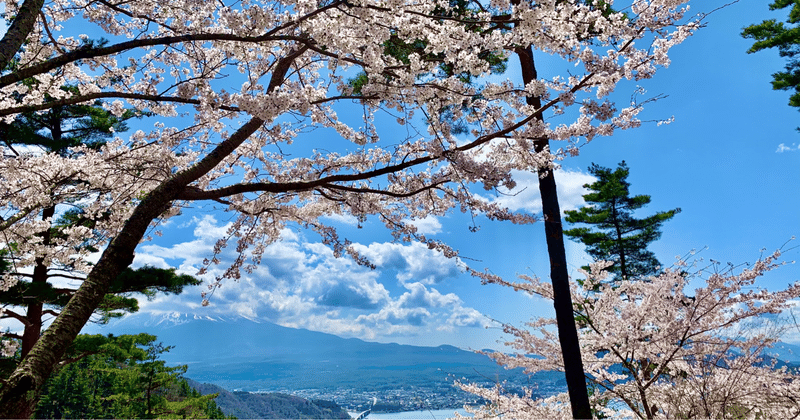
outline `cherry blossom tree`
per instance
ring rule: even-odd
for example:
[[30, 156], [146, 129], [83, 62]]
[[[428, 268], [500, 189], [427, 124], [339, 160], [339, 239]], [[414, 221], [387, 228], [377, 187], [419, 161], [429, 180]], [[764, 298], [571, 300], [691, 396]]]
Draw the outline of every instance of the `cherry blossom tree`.
[[[580, 326], [580, 343], [587, 380], [595, 386], [591, 398], [597, 415], [646, 418], [797, 418], [800, 414], [800, 382], [795, 374], [766, 357], [764, 350], [777, 342], [781, 327], [764, 319], [785, 309], [800, 295], [800, 283], [777, 291], [760, 288], [754, 285], [765, 273], [780, 266], [780, 250], [743, 269], [729, 266], [723, 269], [716, 262], [695, 271], [683, 260], [656, 276], [645, 279], [624, 279], [613, 284], [607, 282], [609, 262], [591, 263], [589, 272], [581, 270], [586, 279], [582, 286], [573, 283], [574, 314]], [[523, 367], [528, 373], [564, 369], [564, 361], [553, 330], [554, 319], [536, 319], [522, 328], [506, 325], [504, 330], [514, 338], [506, 344], [519, 351], [513, 354], [495, 353], [490, 357], [510, 368]], [[532, 390], [514, 394], [504, 392], [501, 386], [485, 388], [471, 384], [461, 384], [461, 388], [486, 398], [491, 403], [475, 411], [477, 418], [562, 418], [570, 416], [563, 410], [568, 401], [566, 393], [539, 400], [532, 398]], [[523, 282], [505, 284], [532, 295], [553, 299], [552, 285], [526, 276]]]
[[[96, 149], [115, 133], [127, 131], [126, 120], [136, 117], [136, 113], [127, 110], [121, 117], [114, 116], [97, 101], [96, 103], [53, 107], [43, 111], [18, 115], [11, 124], [0, 123], [0, 138], [5, 144], [5, 150], [15, 156], [20, 155], [15, 149], [20, 147], [63, 155], [69, 154], [71, 148], [81, 145]], [[0, 296], [0, 303], [5, 307], [0, 319], [13, 319], [22, 324], [23, 330], [22, 334], [5, 333], [5, 337], [20, 340], [20, 357], [24, 358], [38, 339], [47, 316], [57, 316], [59, 308], [68, 302], [75, 287], [63, 286], [64, 280], [73, 282], [82, 279], [80, 271], [76, 277], [69, 266], [45, 266], [42, 259], [37, 259], [34, 267], [20, 267], [27, 272], [14, 271], [19, 267], [14, 260], [14, 252], [5, 252], [1, 257], [0, 273], [7, 273], [18, 281]], [[138, 293], [151, 299], [158, 291], [166, 293], [180, 293], [185, 285], [198, 285], [200, 281], [188, 275], [178, 276], [171, 270], [147, 267], [134, 270], [126, 267], [121, 276], [113, 282], [110, 291], [96, 311], [98, 322], [106, 322], [125, 313], [138, 311], [138, 301], [129, 295]], [[61, 229], [75, 225], [91, 228], [95, 221], [82, 216], [79, 203], [57, 203], [70, 208], [54, 221], [50, 220], [50, 227], [36, 235], [41, 238], [41, 245], [48, 248], [52, 239], [59, 236]], [[47, 221], [56, 215], [56, 202], [40, 210], [42, 220]], [[80, 246], [92, 248], [92, 242], [86, 241]], [[23, 308], [17, 312], [8, 307]], [[58, 287], [53, 284], [58, 281], [62, 284]]]
[[[11, 68], [0, 75], [0, 116], [10, 123], [18, 114], [106, 99], [109, 111], [120, 116], [128, 106], [155, 116], [154, 128], [111, 140], [98, 149], [78, 146], [68, 156], [34, 153], [5, 157], [0, 164], [0, 230], [4, 247], [20, 266], [64, 264], [86, 274], [81, 286], [0, 390], [0, 417], [28, 417], [43, 383], [109, 289], [110, 282], [132, 262], [137, 245], [157, 230], [158, 224], [196, 202], [215, 202], [235, 216], [227, 235], [216, 244], [217, 252], [234, 242], [239, 256], [209, 287], [213, 288], [253, 267], [287, 223], [314, 229], [337, 255], [348, 255], [363, 264], [370, 264], [321, 217], [342, 214], [380, 219], [398, 240], [417, 240], [453, 258], [458, 251], [418, 233], [408, 220], [445, 214], [454, 208], [516, 223], [534, 222], [533, 215], [513, 213], [474, 193], [474, 183], [488, 190], [514, 186], [511, 170], [552, 172], [557, 160], [577, 152], [582, 142], [638, 125], [643, 102], [615, 106], [612, 95], [620, 81], [650, 79], [658, 67], [669, 65], [668, 51], [700, 27], [700, 18], [686, 18], [686, 0], [635, 0], [610, 10], [608, 2], [550, 0], [535, 2], [494, 2], [376, 0], [196, 1], [28, 0], [6, 2], [6, 14], [14, 17], [0, 44], [0, 68]], [[42, 217], [42, 209], [80, 200], [83, 213], [97, 222], [92, 228], [74, 225], [45, 246], [37, 233], [49, 229], [54, 217]], [[488, 78], [498, 63], [514, 54], [524, 56], [522, 83]], [[533, 66], [533, 50], [569, 62], [570, 73], [538, 77]], [[104, 237], [100, 258], [92, 264], [89, 252], [78, 244]], [[388, 114], [403, 130], [384, 130], [381, 124]], [[92, 42], [85, 32], [103, 31], [110, 41]], [[550, 124], [546, 118], [567, 113], [575, 120]], [[17, 279], [5, 275], [0, 290], [11, 287]], [[563, 147], [550, 149], [550, 140], [563, 142]], [[209, 255], [208, 264], [220, 264], [216, 255]]]

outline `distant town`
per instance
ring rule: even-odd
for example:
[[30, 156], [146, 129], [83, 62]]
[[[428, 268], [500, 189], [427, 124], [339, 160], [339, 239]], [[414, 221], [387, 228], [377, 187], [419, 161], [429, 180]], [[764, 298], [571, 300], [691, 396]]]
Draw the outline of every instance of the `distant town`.
[[475, 396], [451, 387], [435, 385], [430, 387], [419, 387], [413, 386], [405, 389], [377, 390], [370, 391], [349, 389], [335, 390], [319, 390], [315, 389], [295, 390], [277, 390], [311, 400], [318, 399], [332, 401], [352, 412], [359, 412], [370, 408], [374, 412], [395, 412], [458, 408], [468, 405], [477, 405], [483, 402]]
[[[400, 388], [375, 389], [371, 390], [342, 388], [343, 389], [284, 389], [264, 390], [258, 392], [276, 392], [289, 394], [312, 400], [323, 400], [332, 401], [351, 412], [359, 412], [369, 409], [376, 413], [385, 413], [462, 408], [466, 405], [480, 405], [487, 402], [482, 399], [455, 387], [449, 382], [438, 382], [425, 386], [410, 385]], [[565, 385], [562, 380], [537, 381], [535, 395], [545, 397], [564, 391]], [[521, 384], [508, 383], [504, 386], [511, 392], [521, 389]], [[481, 385], [488, 387], [495, 385], [487, 381]]]

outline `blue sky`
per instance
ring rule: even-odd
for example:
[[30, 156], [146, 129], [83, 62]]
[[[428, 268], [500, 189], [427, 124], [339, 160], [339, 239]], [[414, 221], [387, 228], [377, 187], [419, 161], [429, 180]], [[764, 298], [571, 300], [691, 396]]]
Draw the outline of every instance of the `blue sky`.
[[[658, 126], [654, 123], [607, 138], [598, 138], [581, 149], [581, 155], [562, 162], [563, 169], [556, 173], [563, 210], [582, 206], [582, 184], [593, 181], [585, 169], [593, 162], [611, 168], [624, 159], [628, 163], [633, 194], [651, 194], [652, 202], [643, 214], [680, 207], [683, 211], [664, 226], [662, 239], [650, 247], [664, 264], [669, 266], [677, 255], [708, 247], [699, 255], [731, 263], [753, 262], [763, 248], [775, 250], [800, 231], [800, 140], [798, 111], [787, 105], [789, 93], [771, 91], [771, 75], [785, 64], [775, 51], [745, 54], [751, 42], [738, 36], [744, 26], [769, 18], [785, 20], [785, 12], [769, 12], [766, 1], [745, 0], [710, 14], [706, 27], [671, 52], [672, 66], [660, 70], [654, 79], [639, 83], [652, 95], [665, 94], [669, 97], [647, 107], [642, 119], [662, 120], [674, 116], [673, 124]], [[465, 348], [495, 347], [503, 335], [492, 320], [521, 324], [532, 317], [552, 315], [551, 304], [498, 286], [484, 285], [461, 270], [457, 261], [449, 260], [417, 244], [395, 243], [381, 225], [368, 219], [361, 230], [348, 218], [332, 220], [378, 268], [371, 271], [346, 258], [336, 259], [314, 233], [293, 227], [286, 230], [282, 241], [270, 247], [259, 270], [237, 282], [228, 281], [212, 297], [210, 306], [200, 306], [202, 286], [189, 289], [179, 296], [161, 296], [152, 301], [141, 301], [141, 312], [102, 327], [91, 325], [85, 331], [106, 333], [151, 324], [153, 319], [236, 316], [374, 341], [427, 345], [450, 344]], [[478, 219], [479, 232], [469, 232], [470, 216], [456, 213], [446, 217], [419, 222], [424, 233], [453, 245], [472, 268], [485, 269], [513, 280], [520, 273], [548, 278], [548, 265], [542, 224], [520, 226]], [[134, 265], [173, 266], [188, 274], [194, 274], [231, 217], [209, 205], [191, 208], [162, 227], [164, 235], [140, 246]], [[535, 176], [521, 175], [519, 194], [500, 198], [514, 209], [540, 211]], [[761, 286], [773, 289], [800, 280], [800, 268], [790, 264], [764, 277]], [[567, 253], [573, 270], [589, 261], [580, 245], [567, 241]], [[550, 77], [568, 70], [560, 63], [540, 59], [539, 76]], [[693, 12], [712, 10], [723, 2], [695, 3]], [[518, 63], [512, 59], [506, 77], [519, 81]], [[617, 90], [622, 101], [635, 87], [631, 84]], [[784, 340], [800, 343], [800, 333], [790, 332]], [[798, 259], [798, 248], [786, 253], [786, 260]]]

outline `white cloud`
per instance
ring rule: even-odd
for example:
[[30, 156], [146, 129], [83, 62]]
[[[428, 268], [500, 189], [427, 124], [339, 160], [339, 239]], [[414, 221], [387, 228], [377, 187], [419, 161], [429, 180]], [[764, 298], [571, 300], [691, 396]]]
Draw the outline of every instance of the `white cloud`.
[[196, 225], [194, 232], [195, 237], [202, 239], [210, 239], [215, 241], [220, 238], [223, 238], [227, 233], [228, 228], [230, 227], [230, 223], [221, 226], [217, 225], [216, 220], [212, 215], [205, 215], [201, 218], [192, 218]]
[[457, 260], [447, 258], [442, 253], [428, 248], [420, 243], [412, 243], [408, 245], [393, 243], [373, 243], [368, 246], [357, 244], [353, 245], [360, 254], [368, 259], [379, 268], [386, 269], [392, 269], [397, 271], [396, 277], [401, 283], [418, 282], [425, 284], [434, 284], [456, 276], [460, 273]]
[[330, 221], [350, 226], [354, 226], [358, 225], [358, 219], [354, 216], [348, 214], [344, 215], [338, 214], [333, 214], [329, 215], [326, 215], [321, 218], [326, 219]]
[[442, 225], [441, 224], [436, 216], [429, 216], [422, 219], [412, 220], [407, 219], [403, 221], [411, 224], [417, 228], [417, 233], [425, 235], [434, 235], [440, 233], [442, 229]]
[[378, 312], [359, 316], [355, 321], [368, 325], [372, 325], [377, 329], [384, 331], [394, 331], [401, 330], [405, 332], [409, 331], [414, 327], [419, 327], [425, 325], [432, 314], [425, 308], [409, 308], [400, 306], [395, 303], [386, 306]]
[[[19, 322], [15, 319], [11, 318], [0, 319], [0, 332], [9, 332], [17, 334], [22, 334], [24, 331], [24, 326]], [[15, 307], [16, 308], [7, 308], [6, 310], [18, 311], [20, 309]]]
[[356, 337], [369, 340], [377, 338], [380, 335], [374, 330], [366, 327], [349, 319], [342, 319], [335, 310], [321, 314], [315, 314], [301, 318], [286, 320], [280, 325], [293, 328], [301, 328], [310, 329], [346, 337]]
[[800, 145], [797, 143], [793, 143], [789, 146], [787, 146], [783, 143], [780, 143], [776, 149], [776, 153], [780, 153], [787, 152], [796, 151], [800, 150]]
[[160, 268], [170, 268], [170, 265], [166, 262], [164, 258], [155, 255], [147, 254], [141, 253], [143, 254], [137, 254], [136, 257], [134, 267], [140, 267], [146, 265], [155, 267]]
[[442, 307], [453, 307], [461, 304], [461, 299], [456, 295], [452, 293], [443, 295], [437, 290], [433, 288], [429, 290], [421, 283], [407, 283], [405, 287], [410, 291], [405, 293], [398, 299], [398, 303], [402, 306], [407, 306], [427, 308]]
[[448, 319], [446, 324], [441, 325], [438, 330], [451, 331], [458, 327], [480, 327], [484, 328], [490, 325], [491, 321], [484, 315], [472, 308], [460, 307], [454, 310]]
[[[505, 206], [514, 211], [523, 210], [534, 214], [541, 213], [542, 206], [538, 183], [538, 175], [531, 172], [512, 171], [512, 175], [518, 186], [510, 191], [502, 189], [499, 194], [493, 201]], [[562, 211], [576, 209], [586, 205], [582, 196], [586, 193], [583, 185], [597, 181], [594, 177], [584, 172], [558, 169], [555, 174], [559, 204]]]
[[[369, 339], [384, 339], [434, 333], [440, 325], [449, 325], [448, 329], [480, 326], [478, 312], [465, 306], [459, 296], [429, 287], [461, 274], [457, 260], [449, 259], [422, 244], [373, 243], [369, 245], [354, 244], [358, 251], [378, 266], [374, 271], [360, 265], [347, 257], [335, 258], [330, 248], [320, 243], [307, 242], [301, 234], [285, 229], [280, 240], [266, 247], [261, 263], [250, 273], [243, 272], [238, 280], [224, 280], [210, 297], [211, 305], [201, 308], [199, 292], [206, 289], [191, 288], [180, 296], [158, 295], [154, 300], [140, 302], [141, 312], [164, 315], [174, 312], [186, 313], [191, 317], [215, 317], [238, 316], [254, 320], [264, 320], [282, 325]], [[184, 227], [193, 231], [193, 239], [167, 246], [150, 244], [142, 246], [137, 253], [136, 264], [166, 265], [179, 263], [181, 271], [194, 275], [204, 259], [211, 257], [215, 241], [228, 229], [210, 216], [193, 219], [192, 225]], [[227, 247], [218, 255], [221, 265], [212, 265], [203, 277], [208, 282], [224, 274], [226, 263], [235, 260], [234, 247]], [[384, 283], [391, 284], [395, 292], [391, 293]], [[427, 221], [431, 227], [439, 224]]]

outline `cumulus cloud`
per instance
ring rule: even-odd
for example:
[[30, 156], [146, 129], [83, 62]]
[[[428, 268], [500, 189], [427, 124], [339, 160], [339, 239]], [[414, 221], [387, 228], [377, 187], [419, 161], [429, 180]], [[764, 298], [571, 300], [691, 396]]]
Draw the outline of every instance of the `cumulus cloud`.
[[452, 293], [444, 295], [434, 288], [429, 290], [421, 283], [417, 282], [404, 285], [410, 291], [405, 293], [398, 299], [398, 303], [402, 306], [427, 308], [442, 307], [454, 307], [461, 304], [461, 299], [456, 295]]
[[[523, 210], [534, 214], [542, 212], [542, 205], [539, 190], [537, 174], [528, 172], [511, 171], [517, 186], [512, 190], [501, 190], [499, 195], [492, 200], [514, 211]], [[579, 171], [556, 169], [555, 174], [560, 207], [562, 211], [576, 209], [586, 205], [582, 197], [586, 192], [582, 185], [596, 181], [593, 176]]]
[[[350, 284], [338, 283], [333, 285], [329, 288], [316, 299], [316, 302], [321, 305], [335, 307], [348, 307], [360, 309], [376, 309], [380, 307], [380, 303], [385, 300], [387, 296], [379, 296], [371, 290], [367, 288], [360, 288], [356, 285]], [[385, 288], [380, 289], [385, 292]]]
[[357, 318], [356, 322], [387, 334], [410, 333], [415, 331], [419, 332], [429, 330], [441, 331], [444, 325], [447, 331], [453, 331], [453, 326], [464, 327], [477, 327], [483, 325], [478, 323], [466, 323], [460, 324], [452, 322], [463, 314], [470, 313], [479, 314], [475, 309], [464, 307], [463, 302], [458, 296], [452, 293], [444, 294], [433, 288], [429, 289], [423, 284], [419, 282], [403, 284], [408, 291], [402, 294], [399, 298], [391, 300], [377, 312], [361, 315]]
[[[280, 240], [266, 247], [261, 263], [250, 273], [243, 272], [239, 280], [224, 280], [209, 298], [212, 304], [204, 308], [200, 304], [199, 290], [195, 288], [179, 296], [158, 295], [155, 299], [140, 302], [142, 313], [160, 314], [168, 319], [174, 312], [203, 317], [241, 316], [249, 319], [273, 322], [281, 325], [369, 339], [389, 339], [393, 336], [412, 336], [434, 332], [442, 326], [448, 329], [481, 326], [480, 313], [465, 306], [460, 297], [452, 293], [443, 293], [430, 285], [438, 285], [461, 274], [457, 260], [449, 259], [421, 244], [374, 243], [353, 245], [378, 268], [371, 270], [359, 265], [349, 258], [335, 258], [330, 248], [322, 244], [308, 241], [301, 234], [285, 229]], [[179, 272], [195, 275], [205, 258], [211, 257], [214, 243], [227, 232], [228, 225], [220, 223], [210, 216], [193, 219], [184, 229], [192, 231], [192, 238], [169, 245], [144, 244], [138, 251], [134, 265], [179, 266]], [[236, 256], [229, 246], [218, 257], [222, 263], [210, 266], [203, 278], [210, 282], [222, 275], [227, 266]], [[434, 219], [422, 222], [429, 227], [436, 227], [439, 222]]]
[[418, 282], [429, 285], [438, 283], [446, 279], [455, 277], [461, 273], [458, 261], [446, 257], [440, 252], [431, 250], [421, 243], [414, 243], [407, 245], [392, 243], [373, 243], [368, 246], [359, 244], [353, 245], [359, 253], [368, 259], [379, 268], [397, 271], [396, 279], [401, 283]]
[[141, 254], [137, 254], [136, 262], [136, 266], [138, 267], [146, 265], [164, 269], [171, 267], [164, 258], [156, 255], [140, 253]]
[[460, 307], [453, 311], [449, 318], [447, 323], [439, 327], [440, 330], [452, 330], [458, 327], [486, 327], [491, 324], [490, 320], [484, 315], [472, 308]]
[[433, 216], [429, 216], [422, 219], [412, 220], [405, 219], [404, 222], [411, 224], [417, 228], [417, 233], [425, 235], [434, 235], [441, 232], [442, 226], [437, 217]]
[[[390, 326], [400, 326], [401, 329], [410, 330], [408, 327], [414, 326], [419, 327], [426, 323], [427, 319], [431, 317], [431, 313], [426, 308], [411, 308], [403, 307], [395, 303], [383, 307], [379, 312], [360, 316], [355, 320], [361, 323], [370, 324], [385, 330], [395, 330]], [[388, 329], [386, 324], [389, 324]]]

